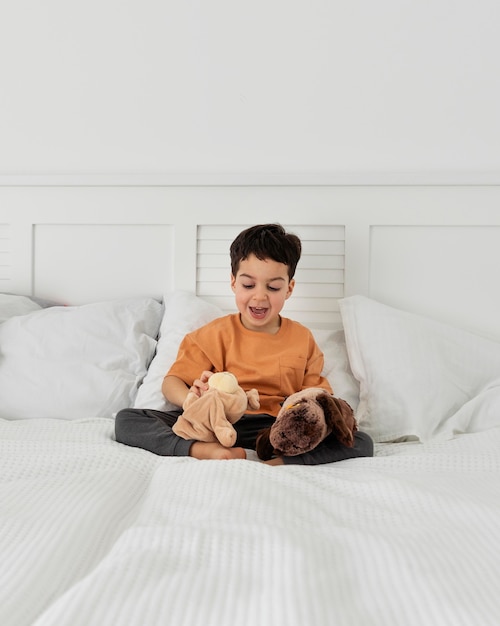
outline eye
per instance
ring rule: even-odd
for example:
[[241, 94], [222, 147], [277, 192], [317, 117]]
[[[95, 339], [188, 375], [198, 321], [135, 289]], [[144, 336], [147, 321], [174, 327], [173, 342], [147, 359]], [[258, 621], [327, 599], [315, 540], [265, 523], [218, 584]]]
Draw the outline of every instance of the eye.
[[268, 289], [273, 292], [277, 292], [281, 290], [279, 289], [281, 288], [277, 287], [268, 286]]
[[253, 288], [255, 286], [252, 284], [242, 284], [242, 286], [243, 288], [248, 290]]

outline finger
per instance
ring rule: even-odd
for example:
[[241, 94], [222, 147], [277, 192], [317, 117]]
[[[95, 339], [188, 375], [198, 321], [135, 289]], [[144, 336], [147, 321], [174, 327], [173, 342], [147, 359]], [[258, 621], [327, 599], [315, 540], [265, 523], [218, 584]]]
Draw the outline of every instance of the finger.
[[203, 371], [200, 377], [200, 381], [203, 383], [206, 383], [212, 374], [212, 372], [208, 371]]
[[196, 394], [195, 395], [199, 396], [199, 391], [194, 384], [189, 388], [189, 392], [192, 393]]

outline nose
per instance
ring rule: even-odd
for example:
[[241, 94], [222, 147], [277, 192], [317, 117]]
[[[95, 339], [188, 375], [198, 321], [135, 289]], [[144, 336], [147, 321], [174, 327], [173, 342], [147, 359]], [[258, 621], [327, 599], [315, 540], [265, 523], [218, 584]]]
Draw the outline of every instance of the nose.
[[268, 299], [267, 298], [268, 294], [265, 286], [256, 286], [253, 296], [254, 300], [258, 302], [261, 302]]

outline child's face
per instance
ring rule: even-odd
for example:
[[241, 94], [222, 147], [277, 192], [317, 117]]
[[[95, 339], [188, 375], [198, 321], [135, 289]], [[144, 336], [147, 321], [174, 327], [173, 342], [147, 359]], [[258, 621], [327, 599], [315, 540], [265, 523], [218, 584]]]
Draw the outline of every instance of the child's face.
[[241, 321], [246, 328], [256, 331], [274, 333], [278, 331], [280, 323], [279, 315], [285, 303], [292, 293], [295, 281], [288, 278], [288, 266], [270, 259], [260, 260], [253, 254], [241, 262], [236, 276], [231, 276], [231, 287], [235, 295], [236, 306], [241, 315]]

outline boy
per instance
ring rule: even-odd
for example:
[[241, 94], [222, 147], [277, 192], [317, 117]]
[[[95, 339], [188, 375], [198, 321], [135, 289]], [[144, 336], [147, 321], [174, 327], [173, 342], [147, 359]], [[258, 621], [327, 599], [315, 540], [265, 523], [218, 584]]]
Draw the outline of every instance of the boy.
[[[294, 275], [301, 253], [301, 241], [296, 235], [286, 232], [280, 224], [264, 224], [250, 227], [239, 234], [230, 246], [231, 270], [230, 282], [238, 312], [217, 319], [189, 334], [181, 342], [176, 360], [164, 378], [162, 392], [170, 402], [181, 408], [189, 390], [201, 396], [208, 387], [207, 380], [215, 371], [230, 371], [235, 374], [241, 387], [246, 390], [256, 388], [259, 392], [260, 410], [249, 411], [235, 425], [237, 439], [234, 448], [225, 448], [220, 444], [181, 439], [171, 429], [182, 410], [163, 412], [154, 410], [126, 409], [117, 414], [115, 424], [117, 441], [162, 455], [189, 456], [200, 459], [246, 459], [245, 449], [254, 449], [258, 432], [273, 423], [284, 399], [293, 393], [309, 387], [319, 387], [333, 393], [328, 380], [322, 376], [323, 356], [310, 331], [302, 325], [280, 315], [286, 300], [292, 295], [295, 284]], [[366, 433], [356, 431], [354, 448], [343, 447], [334, 437], [329, 437], [312, 451], [293, 457], [277, 457], [265, 462], [272, 465], [293, 464], [319, 464], [373, 454], [373, 443]]]

